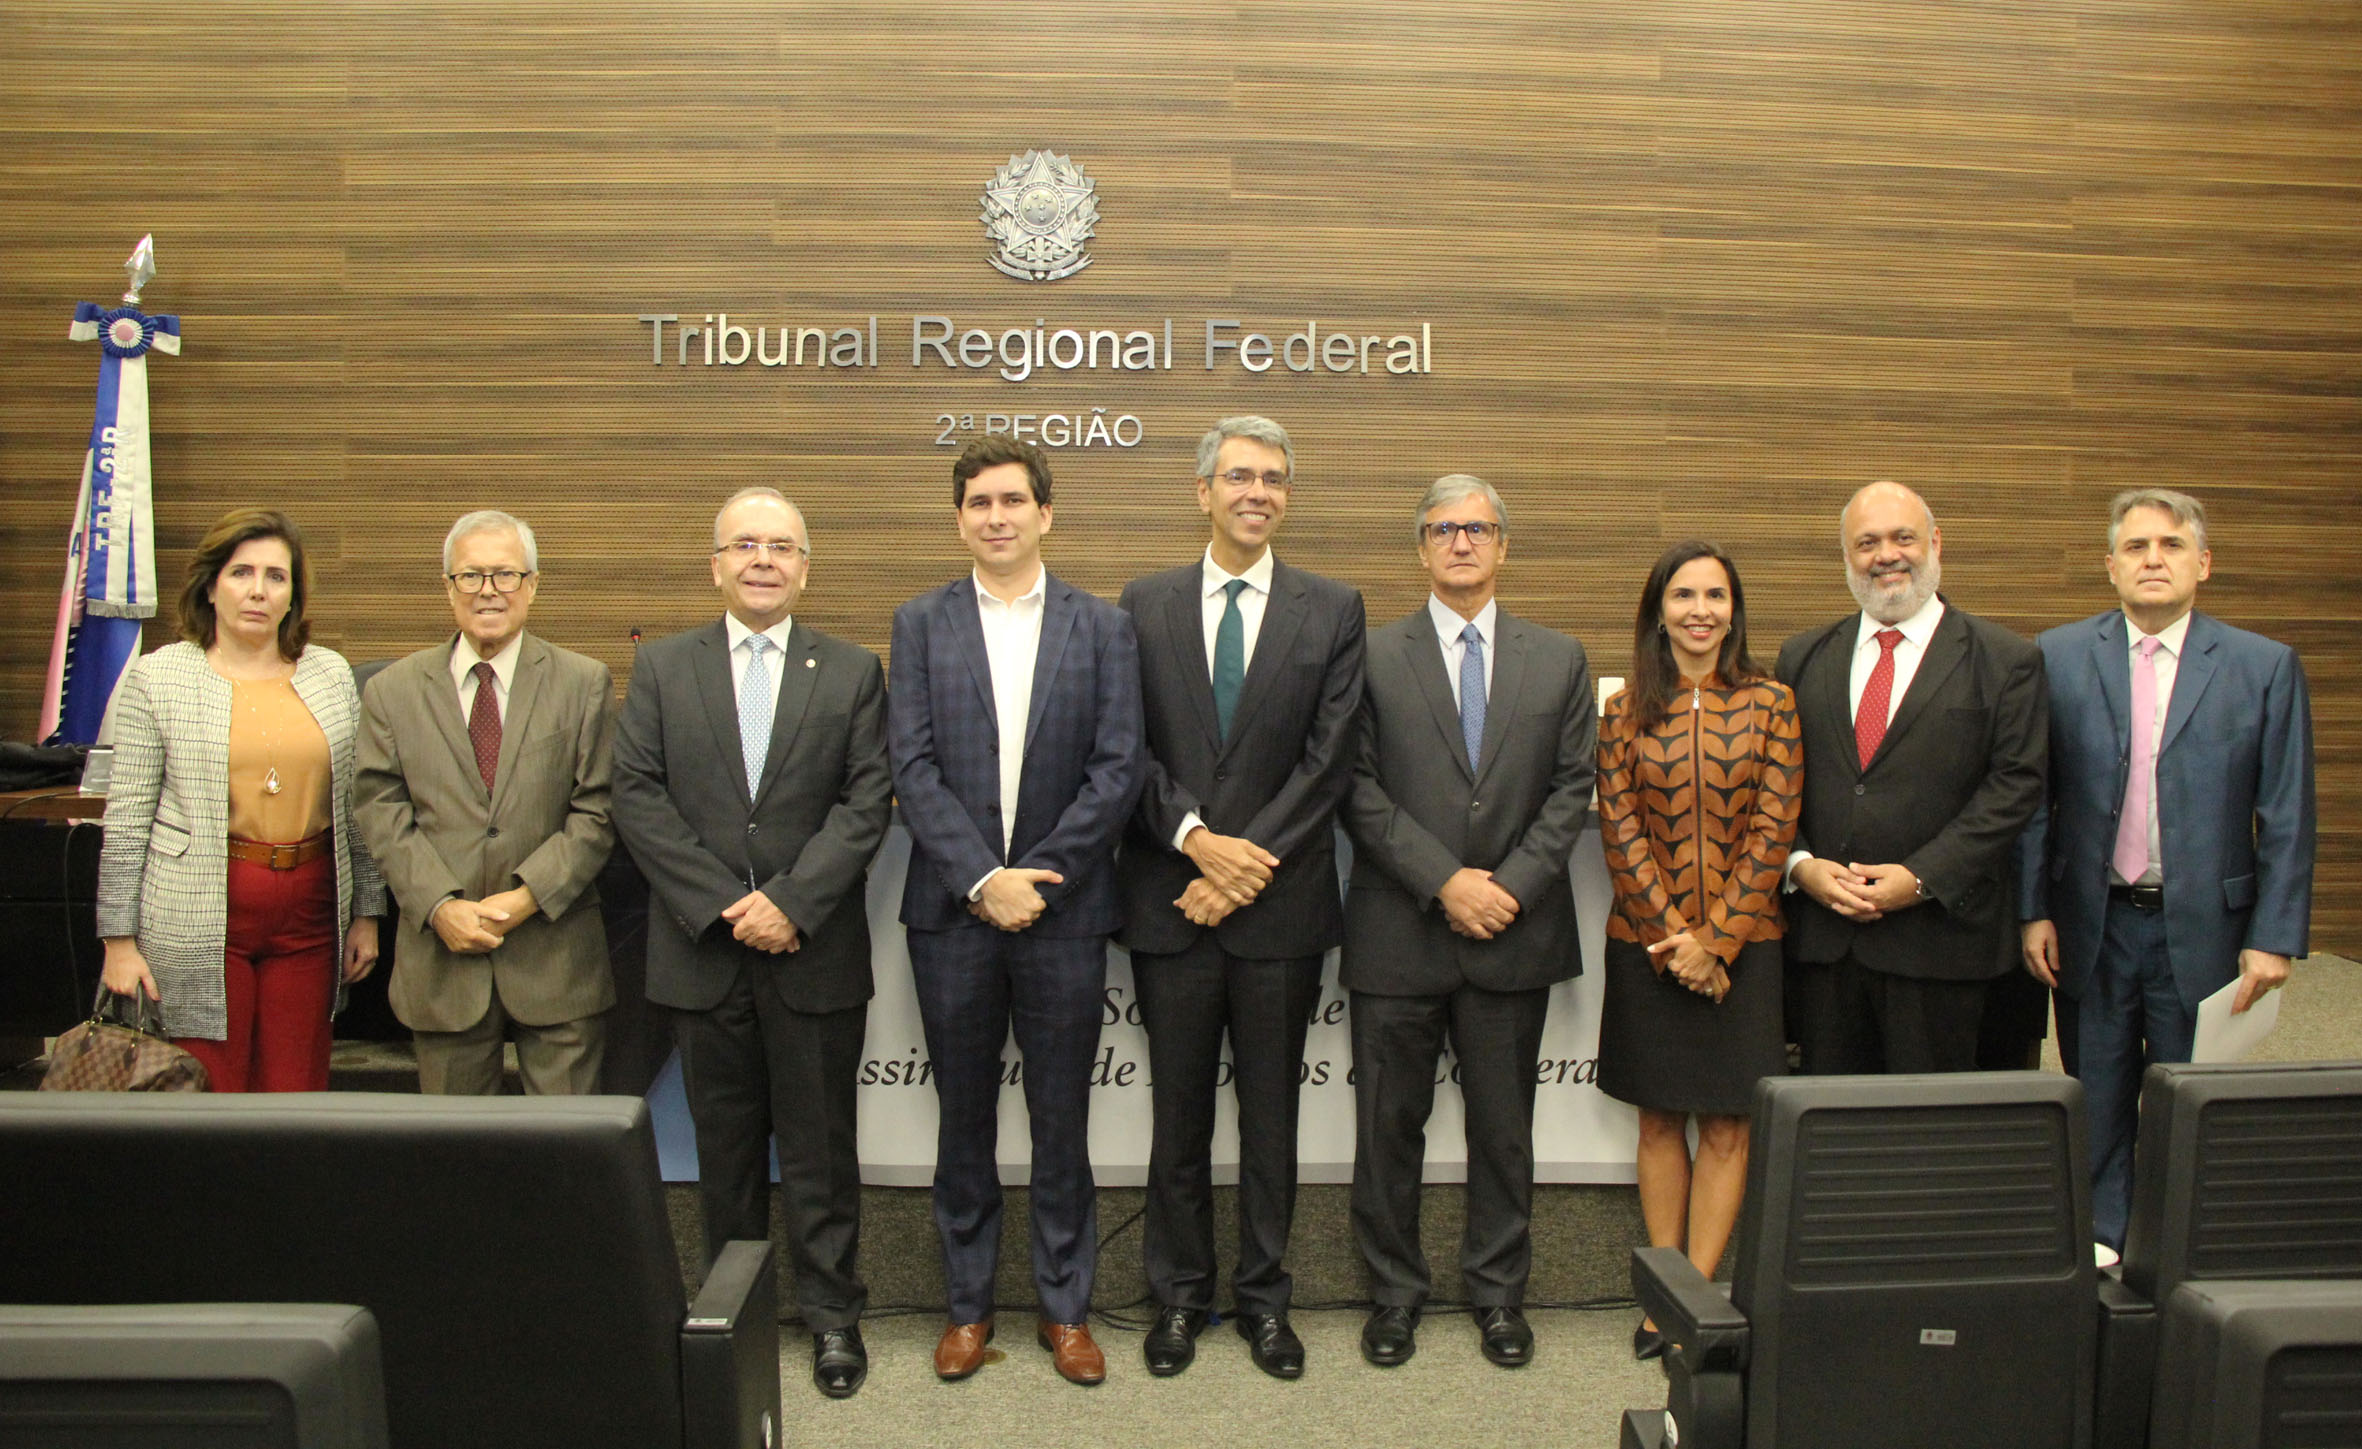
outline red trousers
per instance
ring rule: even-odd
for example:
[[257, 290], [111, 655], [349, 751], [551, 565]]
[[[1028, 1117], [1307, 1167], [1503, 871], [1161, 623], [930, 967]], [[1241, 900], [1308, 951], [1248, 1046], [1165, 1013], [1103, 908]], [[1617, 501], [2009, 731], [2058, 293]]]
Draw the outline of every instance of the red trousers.
[[224, 976], [228, 1029], [224, 1041], [179, 1037], [173, 1040], [207, 1066], [214, 1092], [327, 1090], [332, 1039], [330, 1016], [342, 952], [338, 935], [335, 862], [332, 850], [290, 870], [275, 871], [262, 864], [232, 859], [227, 863], [228, 913]]

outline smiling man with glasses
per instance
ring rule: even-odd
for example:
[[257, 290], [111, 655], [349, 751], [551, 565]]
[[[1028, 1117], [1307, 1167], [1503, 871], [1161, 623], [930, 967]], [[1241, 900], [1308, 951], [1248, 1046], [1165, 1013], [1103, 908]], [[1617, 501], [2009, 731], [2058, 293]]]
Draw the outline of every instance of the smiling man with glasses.
[[622, 839], [650, 886], [646, 996], [670, 1011], [697, 1147], [708, 1266], [730, 1240], [770, 1238], [768, 1142], [776, 1142], [795, 1301], [813, 1337], [813, 1383], [830, 1398], [853, 1395], [866, 1377], [867, 1355], [858, 1324], [867, 1296], [856, 1266], [860, 1202], [855, 1088], [872, 986], [870, 933], [863, 898], [867, 867], [884, 839], [890, 807], [882, 664], [870, 650], [820, 634], [792, 617], [812, 564], [803, 515], [775, 490], [756, 486], [730, 497], [715, 519], [709, 569], [727, 609], [723, 619], [643, 646], [636, 659], [615, 745], [615, 819]]
[[598, 1090], [607, 1009], [616, 999], [594, 882], [613, 845], [610, 803], [612, 681], [608, 667], [526, 633], [539, 582], [537, 542], [527, 523], [487, 509], [458, 519], [444, 543], [444, 579], [458, 630], [454, 638], [389, 666], [367, 686], [355, 792], [357, 821], [401, 908], [404, 929], [391, 944], [390, 1003], [412, 1031], [423, 1092], [492, 1095], [502, 1090], [502, 1042], [513, 1038], [527, 1093], [586, 1093]]
[[1308, 1016], [1319, 999], [1322, 955], [1343, 938], [1332, 825], [1354, 763], [1363, 676], [1365, 609], [1356, 589], [1276, 562], [1270, 547], [1298, 486], [1290, 437], [1269, 418], [1224, 418], [1199, 442], [1195, 497], [1211, 531], [1202, 559], [1129, 584], [1120, 601], [1138, 629], [1148, 741], [1144, 794], [1127, 833], [1118, 871], [1128, 920], [1120, 939], [1130, 952], [1151, 1053], [1153, 1129], [1143, 1250], [1156, 1314], [1143, 1351], [1151, 1374], [1174, 1375], [1188, 1367], [1218, 1291], [1210, 1158], [1221, 1047], [1227, 1035], [1233, 1055], [1240, 1143], [1239, 1248], [1232, 1284], [1235, 1321], [1257, 1367], [1280, 1379], [1302, 1375], [1305, 1350], [1288, 1321], [1292, 1285], [1283, 1263], [1294, 1208], [1299, 1080]]

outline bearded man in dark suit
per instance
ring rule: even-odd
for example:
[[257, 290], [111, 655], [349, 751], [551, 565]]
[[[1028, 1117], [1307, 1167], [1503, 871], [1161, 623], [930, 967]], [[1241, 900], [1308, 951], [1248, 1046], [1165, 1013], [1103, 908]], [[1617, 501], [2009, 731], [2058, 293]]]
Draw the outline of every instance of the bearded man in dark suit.
[[2013, 856], [2017, 837], [2041, 802], [2048, 744], [2047, 697], [2040, 653], [2028, 640], [1949, 604], [1940, 594], [1942, 535], [1925, 500], [1900, 484], [1878, 481], [1856, 492], [1841, 516], [1841, 545], [1859, 613], [1788, 639], [1775, 671], [1796, 693], [1806, 758], [1800, 827], [1788, 865], [1790, 1028], [1811, 1074], [1974, 1070], [1988, 986], [2018, 963]]

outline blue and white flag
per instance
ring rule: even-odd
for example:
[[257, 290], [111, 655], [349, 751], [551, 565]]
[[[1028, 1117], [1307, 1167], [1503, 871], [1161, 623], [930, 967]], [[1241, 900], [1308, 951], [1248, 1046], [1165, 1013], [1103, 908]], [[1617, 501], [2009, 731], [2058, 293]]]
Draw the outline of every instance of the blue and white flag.
[[75, 341], [98, 340], [102, 351], [94, 417], [86, 452], [43, 702], [40, 737], [51, 743], [99, 742], [116, 689], [139, 651], [142, 621], [158, 611], [158, 582], [154, 556], [146, 358], [151, 350], [174, 356], [180, 351], [179, 318], [145, 315], [136, 307], [139, 288], [153, 273], [151, 240], [143, 239], [129, 264], [133, 288], [113, 310], [80, 302], [68, 335]]

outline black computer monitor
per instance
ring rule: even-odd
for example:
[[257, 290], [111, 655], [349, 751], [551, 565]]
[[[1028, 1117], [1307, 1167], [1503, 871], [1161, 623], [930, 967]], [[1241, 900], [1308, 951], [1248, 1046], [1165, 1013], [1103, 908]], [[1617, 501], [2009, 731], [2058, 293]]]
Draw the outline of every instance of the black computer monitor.
[[367, 1310], [347, 1305], [277, 1304], [169, 1304], [121, 1306], [0, 1306], [0, 1449], [386, 1449], [388, 1438], [377, 1325]]

